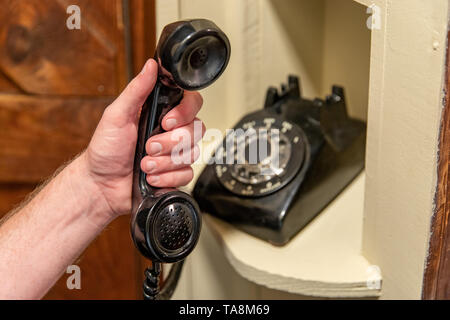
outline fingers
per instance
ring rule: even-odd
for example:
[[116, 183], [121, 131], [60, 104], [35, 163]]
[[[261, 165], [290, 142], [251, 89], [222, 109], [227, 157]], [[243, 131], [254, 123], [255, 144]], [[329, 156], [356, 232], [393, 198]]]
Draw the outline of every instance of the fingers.
[[173, 153], [178, 153], [182, 150], [188, 149], [198, 143], [203, 136], [206, 130], [205, 125], [198, 119], [195, 120], [183, 127], [151, 137], [146, 144], [146, 151], [149, 156], [154, 156], [169, 155]]
[[[150, 138], [146, 146], [148, 155], [141, 160], [141, 168], [147, 175], [147, 182], [154, 187], [174, 187], [183, 186], [189, 183], [193, 177], [193, 172], [190, 165], [196, 161], [200, 154], [200, 150], [197, 144], [205, 132], [205, 128], [202, 122], [197, 120], [184, 127], [168, 132]], [[201, 130], [201, 134], [193, 134], [197, 125], [197, 130]], [[175, 137], [180, 137], [180, 140]]]
[[114, 102], [108, 107], [110, 113], [114, 118], [115, 125], [121, 126], [131, 122], [136, 122], [139, 111], [146, 99], [153, 89], [156, 82], [158, 66], [155, 60], [149, 59], [144, 66], [140, 74], [133, 79]]
[[184, 126], [188, 124], [194, 120], [197, 114], [200, 110], [203, 103], [203, 99], [198, 92], [191, 92], [185, 91], [184, 96], [182, 100], [179, 105], [171, 110], [164, 118], [162, 123], [163, 129], [167, 131]]
[[154, 175], [159, 174], [163, 172], [175, 171], [183, 168], [188, 167], [192, 164], [199, 158], [200, 152], [198, 145], [195, 145], [194, 147], [184, 151], [180, 155], [174, 156], [171, 155], [155, 157], [147, 156], [142, 159], [141, 164], [141, 168], [143, 172], [150, 175]]
[[201, 139], [207, 129], [199, 119], [195, 119], [192, 122], [185, 126], [152, 137], [147, 141], [146, 148], [147, 155], [141, 162], [141, 168], [147, 175], [147, 182], [151, 185], [157, 187], [176, 187], [188, 184], [193, 177], [192, 168], [189, 166], [196, 161], [200, 155], [200, 151], [197, 144]]
[[157, 174], [147, 175], [147, 182], [152, 186], [161, 188], [168, 187], [177, 187], [186, 185], [192, 180], [193, 176], [193, 171], [191, 167], [186, 167], [184, 168], [168, 172]]

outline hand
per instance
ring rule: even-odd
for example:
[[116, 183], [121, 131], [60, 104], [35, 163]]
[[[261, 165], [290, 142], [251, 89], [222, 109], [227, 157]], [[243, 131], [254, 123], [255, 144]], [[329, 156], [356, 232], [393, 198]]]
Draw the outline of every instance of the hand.
[[[131, 209], [131, 195], [134, 158], [140, 109], [153, 88], [157, 78], [157, 63], [151, 58], [146, 64], [140, 74], [134, 79], [114, 102], [106, 108], [86, 152], [80, 156], [80, 160], [84, 162], [84, 167], [106, 202], [113, 218], [117, 216], [129, 213]], [[146, 144], [146, 150], [148, 154], [141, 162], [141, 169], [147, 173], [147, 180], [150, 185], [157, 187], [175, 187], [188, 184], [193, 179], [193, 172], [190, 165], [199, 157], [198, 141], [203, 136], [205, 129], [201, 123], [202, 133], [193, 139], [194, 135], [194, 121], [199, 121], [196, 117], [203, 103], [202, 97], [196, 92], [186, 92], [180, 105], [170, 111], [163, 119], [162, 126], [167, 132], [151, 137]], [[171, 151], [179, 142], [172, 138], [181, 136], [189, 138], [191, 149], [184, 154], [182, 163], [172, 161]]]

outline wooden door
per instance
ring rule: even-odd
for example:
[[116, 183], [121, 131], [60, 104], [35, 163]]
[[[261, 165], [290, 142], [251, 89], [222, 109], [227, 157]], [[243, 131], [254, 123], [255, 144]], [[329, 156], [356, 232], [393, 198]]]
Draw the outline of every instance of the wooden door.
[[[422, 298], [428, 300], [436, 300], [450, 299], [450, 179], [449, 175], [450, 171], [450, 49], [447, 47], [446, 76], [446, 87], [445, 106], [442, 115], [439, 150], [438, 175], [438, 182], [435, 199], [436, 202], [434, 215], [432, 221], [431, 235], [429, 247], [429, 255], [427, 260], [427, 264], [424, 276], [423, 291]], [[450, 30], [447, 36], [447, 41], [450, 41]]]
[[[131, 77], [152, 53], [154, 45], [154, 2], [146, 0], [0, 0], [0, 217], [6, 213], [23, 200], [25, 196], [63, 164], [71, 159], [85, 148], [105, 107], [119, 94]], [[81, 290], [69, 290], [66, 285], [69, 274], [64, 275], [46, 297], [50, 299], [131, 299], [140, 298], [143, 264], [132, 244], [129, 232], [129, 216], [118, 219], [109, 226], [75, 263], [81, 268]], [[71, 4], [80, 7], [81, 29], [68, 29], [66, 22], [74, 12], [67, 13], [67, 9]]]

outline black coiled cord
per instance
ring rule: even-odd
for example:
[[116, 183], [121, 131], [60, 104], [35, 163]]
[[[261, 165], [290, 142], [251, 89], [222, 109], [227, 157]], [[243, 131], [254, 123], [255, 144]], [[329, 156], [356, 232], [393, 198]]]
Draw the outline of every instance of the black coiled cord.
[[143, 296], [144, 300], [169, 300], [172, 296], [174, 292], [182, 271], [184, 260], [175, 263], [172, 267], [162, 289], [159, 288], [159, 280], [161, 272], [161, 264], [157, 262], [153, 263], [151, 268], [147, 268], [145, 271], [145, 278], [143, 286]]
[[145, 271], [145, 278], [143, 286], [143, 299], [146, 300], [156, 300], [159, 294], [160, 289], [159, 286], [159, 279], [161, 271], [161, 265], [162, 264], [153, 262], [151, 268], [147, 268]]

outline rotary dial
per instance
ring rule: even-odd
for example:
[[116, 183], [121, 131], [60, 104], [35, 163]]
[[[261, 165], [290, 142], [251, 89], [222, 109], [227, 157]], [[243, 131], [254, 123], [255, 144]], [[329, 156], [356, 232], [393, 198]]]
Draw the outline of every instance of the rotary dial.
[[291, 181], [299, 171], [305, 159], [307, 139], [303, 131], [296, 125], [282, 119], [270, 118], [265, 118], [247, 122], [230, 133], [216, 152], [216, 162], [215, 169], [218, 179], [225, 188], [234, 193], [241, 196], [257, 197], [273, 193], [281, 188]]

